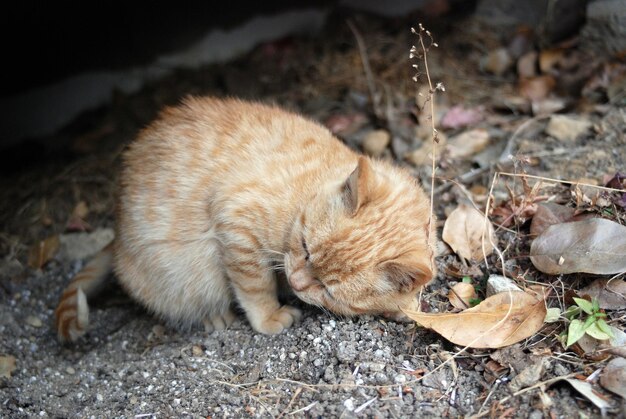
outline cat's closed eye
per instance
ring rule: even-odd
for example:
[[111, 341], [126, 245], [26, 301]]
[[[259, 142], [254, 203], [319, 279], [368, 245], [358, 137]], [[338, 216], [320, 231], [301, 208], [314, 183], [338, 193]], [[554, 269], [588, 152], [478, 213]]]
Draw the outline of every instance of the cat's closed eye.
[[308, 249], [307, 246], [306, 242], [304, 238], [302, 238], [302, 245], [305, 252], [305, 260], [308, 261], [309, 261], [310, 257], [310, 254]]

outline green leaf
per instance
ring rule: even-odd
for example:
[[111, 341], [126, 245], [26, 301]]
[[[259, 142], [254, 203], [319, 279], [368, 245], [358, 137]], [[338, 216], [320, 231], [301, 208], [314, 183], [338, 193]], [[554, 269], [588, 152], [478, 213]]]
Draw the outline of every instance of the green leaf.
[[567, 343], [566, 347], [568, 347], [575, 343], [585, 334], [585, 330], [583, 327], [583, 322], [577, 319], [571, 320], [568, 330], [568, 334]]
[[590, 327], [585, 330], [585, 333], [594, 338], [598, 340], [606, 340], [610, 339], [611, 336], [610, 336], [599, 328], [597, 324], [598, 323], [593, 323]]
[[599, 302], [597, 298], [592, 298], [592, 308], [594, 313], [595, 313], [599, 312], [600, 308], [599, 306]]
[[575, 297], [573, 298], [575, 302], [585, 313], [589, 314], [593, 314], [593, 307], [592, 303], [584, 299]]
[[468, 276], [464, 276], [462, 279], [462, 282], [465, 283], [471, 284], [472, 283], [472, 279]]
[[473, 307], [481, 303], [482, 301], [482, 299], [478, 298], [470, 298], [469, 301], [471, 307]]
[[561, 313], [559, 307], [554, 307], [556, 308], [548, 308], [546, 314], [544, 321], [546, 323], [553, 323], [559, 320], [560, 316]]
[[585, 330], [589, 328], [594, 322], [595, 324], [596, 318], [592, 316], [589, 316], [585, 321], [583, 326], [583, 330]]
[[599, 319], [595, 322], [600, 330], [608, 335], [609, 337], [614, 338], [615, 336], [611, 328], [606, 322], [604, 319]]
[[577, 306], [571, 306], [565, 311], [564, 316], [569, 320], [571, 320], [581, 314], [581, 309]]

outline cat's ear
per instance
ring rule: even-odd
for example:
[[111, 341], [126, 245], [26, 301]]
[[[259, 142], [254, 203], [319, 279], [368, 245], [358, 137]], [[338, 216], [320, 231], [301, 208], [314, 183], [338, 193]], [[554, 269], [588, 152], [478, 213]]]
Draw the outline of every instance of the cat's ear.
[[391, 282], [400, 293], [407, 293], [419, 289], [430, 281], [433, 277], [433, 273], [430, 264], [408, 259], [399, 259], [385, 263], [384, 268], [387, 280]]
[[369, 201], [371, 192], [370, 190], [370, 186], [372, 182], [373, 172], [369, 161], [365, 156], [360, 156], [358, 160], [357, 166], [348, 178], [344, 185], [343, 190], [344, 200], [349, 213], [354, 216], [361, 207]]

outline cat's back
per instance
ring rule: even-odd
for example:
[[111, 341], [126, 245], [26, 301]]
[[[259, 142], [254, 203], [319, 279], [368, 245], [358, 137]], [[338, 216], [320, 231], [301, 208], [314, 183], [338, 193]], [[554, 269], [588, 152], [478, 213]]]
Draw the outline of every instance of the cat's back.
[[155, 121], [142, 131], [125, 154], [125, 166], [129, 172], [161, 171], [186, 172], [201, 168], [206, 171], [216, 168], [226, 170], [243, 166], [253, 169], [249, 164], [255, 161], [279, 161], [286, 156], [292, 159], [298, 155], [302, 157], [311, 154], [345, 152], [347, 148], [335, 140], [326, 128], [296, 114], [271, 105], [234, 99], [223, 99], [208, 97], [188, 97], [180, 105], [164, 109]]
[[209, 97], [188, 97], [178, 106], [166, 108], [157, 119], [141, 132], [125, 153], [118, 207], [118, 226], [134, 231], [137, 239], [159, 239], [173, 235], [184, 236], [207, 228], [209, 212], [218, 213], [259, 202], [265, 207], [293, 205], [316, 188], [316, 182], [323, 177], [347, 176], [357, 157], [324, 127], [298, 115], [270, 105], [233, 99], [221, 99]]

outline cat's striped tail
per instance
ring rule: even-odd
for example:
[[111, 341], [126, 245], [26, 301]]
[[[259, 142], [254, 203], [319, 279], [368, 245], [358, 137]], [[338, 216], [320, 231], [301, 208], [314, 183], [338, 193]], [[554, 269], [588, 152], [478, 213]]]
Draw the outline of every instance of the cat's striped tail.
[[89, 320], [89, 310], [87, 299], [96, 295], [103, 287], [112, 270], [113, 260], [113, 243], [111, 243], [90, 260], [85, 266], [72, 280], [63, 293], [55, 312], [58, 339], [62, 342], [74, 342], [86, 333]]

